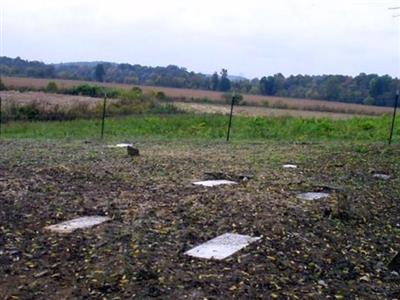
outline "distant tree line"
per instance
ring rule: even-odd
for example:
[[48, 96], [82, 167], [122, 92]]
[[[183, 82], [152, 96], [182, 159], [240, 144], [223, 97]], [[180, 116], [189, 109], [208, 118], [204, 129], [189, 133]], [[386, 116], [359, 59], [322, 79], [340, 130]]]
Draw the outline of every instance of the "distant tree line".
[[36, 61], [29, 61], [18, 58], [0, 57], [0, 73], [4, 76], [10, 76], [44, 78], [53, 78], [122, 83], [137, 85], [149, 85], [180, 88], [198, 89], [228, 92], [233, 91], [270, 96], [316, 99], [383, 106], [389, 106], [393, 105], [396, 90], [399, 85], [400, 81], [388, 75], [381, 76], [362, 73], [355, 77], [340, 75], [320, 75], [316, 76], [302, 75], [293, 75], [286, 77], [280, 74], [251, 79], [230, 80], [227, 69], [222, 69], [220, 73], [209, 75], [194, 72], [172, 65], [165, 67], [148, 67], [139, 65], [119, 64], [104, 62], [91, 62], [56, 64], [47, 64]]
[[265, 95], [300, 98], [315, 99], [372, 105], [385, 106], [392, 106], [399, 83], [399, 79], [394, 79], [388, 75], [380, 76], [373, 74], [368, 74], [362, 73], [355, 77], [339, 75], [332, 75], [310, 76], [304, 75], [290, 76], [286, 78], [281, 74], [277, 74], [273, 76], [263, 77], [258, 81], [259, 93]]

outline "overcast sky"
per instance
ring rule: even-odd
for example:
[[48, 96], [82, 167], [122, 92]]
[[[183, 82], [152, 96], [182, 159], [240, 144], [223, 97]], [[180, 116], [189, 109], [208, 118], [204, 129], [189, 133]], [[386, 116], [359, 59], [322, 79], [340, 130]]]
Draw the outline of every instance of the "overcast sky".
[[2, 11], [2, 55], [54, 63], [76, 61], [108, 61], [155, 66], [178, 65], [197, 72], [210, 73], [226, 67], [231, 75], [241, 75], [251, 78], [280, 72], [285, 75], [296, 74], [342, 74], [355, 75], [361, 72], [400, 76], [400, 18], [392, 18], [393, 14], [400, 13], [387, 8], [400, 5], [400, 1], [372, 0], [259, 0], [115, 0], [111, 1], [95, 0], [0, 0]]

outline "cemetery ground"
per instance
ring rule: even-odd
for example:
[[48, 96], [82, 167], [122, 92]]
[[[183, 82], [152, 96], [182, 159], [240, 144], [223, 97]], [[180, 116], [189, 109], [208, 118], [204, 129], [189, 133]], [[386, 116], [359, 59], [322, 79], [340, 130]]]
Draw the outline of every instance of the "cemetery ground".
[[[0, 159], [0, 296], [6, 299], [122, 299], [126, 298], [193, 299], [324, 299], [398, 299], [400, 295], [400, 271], [390, 270], [387, 266], [400, 248], [399, 164], [400, 146], [388, 147], [382, 143], [346, 142], [337, 141], [296, 143], [269, 141], [255, 142], [235, 141], [230, 144], [213, 140], [165, 140], [137, 138], [120, 142], [132, 142], [140, 151], [140, 156], [130, 158], [124, 148], [110, 148], [94, 140], [60, 140], [0, 139], [1, 154]], [[225, 233], [237, 233], [261, 238], [224, 260], [200, 259], [184, 255], [187, 250]], [[46, 226], [84, 216], [108, 216], [111, 220], [97, 226], [64, 234], [49, 232]], [[192, 182], [207, 179], [223, 179], [237, 181], [236, 185], [209, 187], [195, 186]], [[304, 192], [322, 192], [330, 194], [327, 198], [313, 201], [300, 200], [297, 195]], [[377, 173], [389, 174], [388, 181], [373, 175]], [[283, 168], [283, 164], [295, 164], [298, 168]]]

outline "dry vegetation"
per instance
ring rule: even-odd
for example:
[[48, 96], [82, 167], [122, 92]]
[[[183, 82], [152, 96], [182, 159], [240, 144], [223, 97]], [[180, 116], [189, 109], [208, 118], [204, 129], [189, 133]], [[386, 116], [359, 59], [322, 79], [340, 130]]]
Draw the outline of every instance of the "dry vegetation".
[[[245, 94], [244, 101], [250, 105], [265, 105], [266, 101], [270, 107], [280, 107], [288, 109], [303, 110], [322, 111], [354, 114], [379, 115], [390, 112], [391, 108], [351, 104], [336, 102], [331, 102], [315, 100], [300, 99], [273, 97], [257, 95], [249, 95]], [[55, 81], [60, 88], [69, 88], [83, 83], [103, 85], [109, 87], [116, 87], [120, 88], [131, 89], [133, 85], [110, 83], [89, 82], [68, 80], [38, 79], [29, 78], [2, 77], [6, 86], [11, 86], [17, 88], [27, 87], [42, 88], [46, 87], [49, 81]], [[162, 91], [169, 97], [179, 100], [185, 99], [189, 101], [192, 99], [208, 99], [212, 101], [221, 101], [222, 93], [218, 92], [198, 90], [169, 88], [149, 86], [139, 86], [144, 91]]]
[[96, 104], [102, 101], [102, 99], [82, 96], [74, 96], [70, 95], [56, 94], [40, 92], [29, 92], [7, 91], [1, 91], [0, 94], [1, 97], [5, 106], [9, 105], [13, 103], [17, 104], [22, 105], [30, 104], [34, 102], [39, 103], [44, 107], [50, 109], [55, 106], [58, 106], [62, 108], [66, 108], [75, 105], [86, 105], [91, 108], [95, 108]]
[[[6, 109], [11, 105], [25, 105], [35, 103], [42, 109], [49, 111], [54, 109], [63, 110], [67, 110], [73, 107], [78, 107], [82, 110], [94, 110], [103, 99], [80, 96], [36, 92], [2, 91], [0, 94], [3, 100], [3, 104]], [[236, 106], [234, 111], [235, 115], [250, 116], [289, 116], [307, 118], [320, 118], [343, 119], [351, 118], [358, 115], [341, 113], [308, 111], [285, 109], [279, 109], [263, 107], [245, 106]], [[229, 105], [180, 102], [173, 102], [176, 107], [184, 111], [196, 113], [209, 113], [228, 114], [230, 110]]]
[[[11, 121], [63, 121], [77, 119], [91, 119], [100, 117], [103, 110], [103, 99], [92, 97], [36, 92], [2, 91], [0, 95], [3, 99], [2, 120], [6, 122]], [[147, 95], [139, 98], [126, 98], [127, 95], [122, 95], [118, 98], [108, 99], [106, 103], [106, 112], [107, 116], [122, 116], [138, 114], [150, 113], [179, 113], [178, 109], [174, 106], [168, 103], [166, 104], [157, 102], [155, 98]]]
[[[92, 142], [72, 142], [21, 140], [0, 140], [0, 195], [2, 208], [0, 214], [0, 294], [3, 299], [304, 299], [398, 299], [400, 274], [388, 269], [388, 263], [400, 248], [399, 229], [399, 148], [335, 143], [307, 144], [265, 143], [169, 142], [136, 141], [142, 155], [134, 159], [127, 156], [125, 149], [111, 149]], [[262, 239], [223, 261], [197, 259], [185, 256], [184, 252], [199, 244], [226, 232], [258, 236]], [[90, 229], [80, 230], [68, 236], [45, 232], [44, 226], [86, 215], [108, 215], [112, 221]], [[192, 186], [192, 181], [206, 179], [210, 171], [220, 177], [238, 180], [241, 174], [249, 174], [250, 179], [237, 185], [208, 188]], [[307, 202], [297, 199], [296, 195], [303, 191], [323, 191], [331, 193], [327, 200]], [[387, 181], [373, 178], [372, 172], [385, 172], [393, 177]], [[298, 170], [283, 170], [282, 163], [298, 163]]]
[[[282, 109], [268, 108], [264, 107], [244, 106], [236, 106], [234, 109], [234, 115], [248, 116], [252, 117], [257, 116], [280, 117], [285, 116], [307, 118], [318, 118], [341, 119], [347, 119], [362, 115], [329, 112], [309, 111], [304, 110]], [[227, 114], [231, 113], [230, 112], [230, 106], [228, 105], [209, 104], [175, 102], [174, 104], [180, 109], [190, 112], [197, 113]]]

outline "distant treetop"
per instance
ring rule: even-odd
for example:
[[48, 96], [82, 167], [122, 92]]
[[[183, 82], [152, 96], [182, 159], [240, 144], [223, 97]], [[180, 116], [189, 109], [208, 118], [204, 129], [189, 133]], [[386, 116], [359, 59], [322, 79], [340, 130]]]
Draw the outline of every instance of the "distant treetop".
[[242, 93], [261, 94], [267, 96], [274, 96], [315, 99], [384, 106], [389, 106], [393, 105], [396, 90], [400, 85], [400, 81], [387, 75], [368, 74], [362, 73], [354, 77], [342, 75], [319, 75], [315, 76], [303, 75], [293, 75], [286, 77], [281, 74], [264, 76], [260, 79], [256, 78], [249, 80], [241, 77], [229, 76], [227, 69], [222, 69], [220, 73], [216, 72], [211, 75], [191, 72], [184, 68], [173, 65], [169, 65], [165, 67], [149, 67], [136, 64], [132, 65], [126, 63], [120, 64], [105, 62], [83, 62], [56, 64], [46, 64], [42, 62], [24, 60], [19, 58], [0, 57], [0, 75], [7, 76], [43, 78], [54, 78], [93, 81], [91, 80], [139, 85], [149, 85], [169, 87], [210, 90], [226, 92], [233, 91]]

